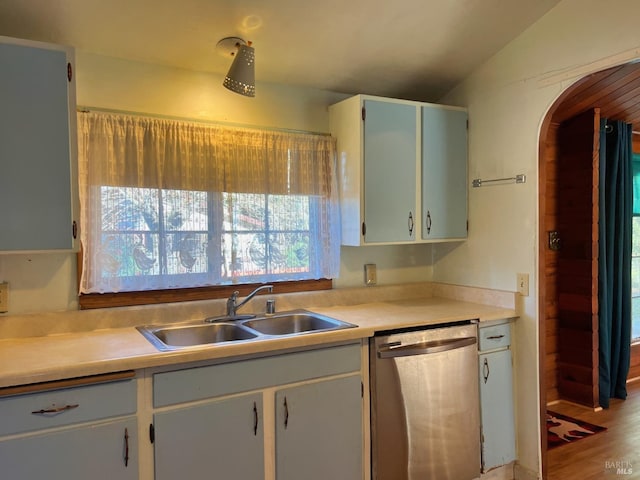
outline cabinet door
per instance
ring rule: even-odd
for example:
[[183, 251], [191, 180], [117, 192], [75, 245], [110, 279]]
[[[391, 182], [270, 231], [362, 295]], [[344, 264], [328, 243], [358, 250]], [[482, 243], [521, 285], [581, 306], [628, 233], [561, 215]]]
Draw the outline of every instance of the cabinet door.
[[515, 459], [515, 441], [512, 378], [511, 351], [509, 349], [479, 355], [481, 414], [483, 441], [482, 446], [482, 457], [483, 471], [487, 471], [491, 468], [509, 463]]
[[252, 394], [158, 413], [154, 415], [155, 437], [155, 480], [198, 480], [209, 478], [253, 480], [264, 480], [264, 449], [262, 399], [261, 394]]
[[422, 106], [422, 239], [467, 238], [467, 111], [431, 106]]
[[0, 219], [0, 251], [70, 250], [74, 248], [73, 207], [75, 190], [72, 186], [71, 147], [70, 106], [67, 54], [65, 50], [8, 43], [7, 37], [0, 37], [0, 128]]
[[361, 479], [363, 475], [362, 462], [362, 441], [363, 443], [361, 380], [359, 376], [352, 376], [284, 389], [276, 392], [276, 480], [354, 480]]
[[366, 226], [365, 243], [408, 241], [415, 240], [416, 206], [417, 136], [417, 107], [413, 105], [365, 100], [364, 105], [366, 116], [364, 123], [364, 219]]
[[0, 441], [0, 477], [13, 480], [34, 480], [38, 479], [57, 480], [133, 480], [138, 478], [137, 429], [135, 418], [94, 425], [90, 425], [46, 434], [39, 434]]

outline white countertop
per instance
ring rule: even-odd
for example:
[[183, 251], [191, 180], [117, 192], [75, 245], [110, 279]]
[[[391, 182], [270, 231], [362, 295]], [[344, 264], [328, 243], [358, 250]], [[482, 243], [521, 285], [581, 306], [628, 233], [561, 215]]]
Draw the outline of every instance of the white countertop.
[[379, 331], [473, 319], [483, 322], [516, 317], [516, 311], [512, 308], [498, 307], [484, 304], [438, 297], [393, 301], [384, 301], [343, 306], [313, 307], [309, 310], [357, 325], [356, 328], [270, 339], [235, 342], [164, 352], [158, 350], [132, 326], [0, 340], [0, 387], [6, 387], [129, 370], [191, 362], [235, 357], [367, 338]]

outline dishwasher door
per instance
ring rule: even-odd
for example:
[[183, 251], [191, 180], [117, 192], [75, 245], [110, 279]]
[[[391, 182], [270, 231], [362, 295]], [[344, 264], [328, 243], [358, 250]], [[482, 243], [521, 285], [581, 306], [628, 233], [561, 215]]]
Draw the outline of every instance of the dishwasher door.
[[481, 468], [480, 447], [480, 427], [477, 343], [477, 328], [475, 324], [462, 325], [399, 333], [373, 337], [370, 341], [372, 476], [373, 480], [470, 480], [479, 477]]

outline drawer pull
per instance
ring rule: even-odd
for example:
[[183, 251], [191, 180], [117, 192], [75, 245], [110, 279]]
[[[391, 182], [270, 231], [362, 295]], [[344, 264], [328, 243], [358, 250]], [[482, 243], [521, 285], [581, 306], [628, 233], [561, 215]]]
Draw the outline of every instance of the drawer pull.
[[286, 396], [285, 395], [284, 402], [285, 415], [284, 422], [284, 428], [287, 429], [289, 420], [289, 410]]
[[36, 415], [47, 415], [63, 413], [63, 412], [77, 408], [80, 404], [75, 404], [73, 405], [67, 405], [60, 407], [52, 407], [48, 409], [43, 409], [35, 411], [30, 412]]
[[125, 428], [124, 435], [125, 448], [124, 457], [124, 463], [125, 467], [128, 467], [129, 455], [129, 437], [128, 430], [129, 429]]
[[255, 436], [257, 435], [258, 425], [258, 414], [256, 402], [253, 402], [254, 425], [253, 429], [254, 435]]
[[504, 338], [505, 335], [503, 334], [501, 335], [497, 335], [485, 337], [489, 340], [498, 340]]
[[486, 384], [489, 378], [490, 372], [488, 361], [485, 357], [484, 362], [483, 369], [483, 373], [484, 383]]

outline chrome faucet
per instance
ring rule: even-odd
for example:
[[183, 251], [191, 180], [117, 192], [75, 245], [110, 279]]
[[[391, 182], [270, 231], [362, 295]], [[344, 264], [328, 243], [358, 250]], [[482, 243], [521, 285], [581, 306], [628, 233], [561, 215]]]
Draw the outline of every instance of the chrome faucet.
[[260, 291], [266, 289], [270, 292], [274, 291], [272, 285], [264, 285], [259, 287], [254, 290], [240, 303], [236, 303], [240, 291], [234, 291], [228, 299], [226, 307], [227, 311], [227, 316], [232, 318], [236, 316], [237, 310], [244, 305]]

